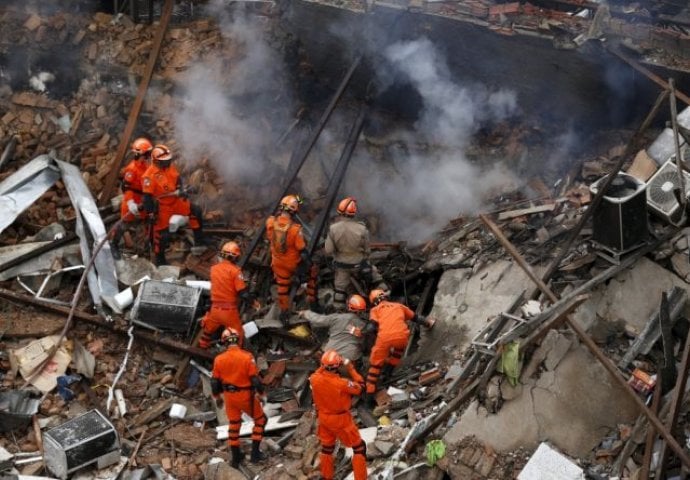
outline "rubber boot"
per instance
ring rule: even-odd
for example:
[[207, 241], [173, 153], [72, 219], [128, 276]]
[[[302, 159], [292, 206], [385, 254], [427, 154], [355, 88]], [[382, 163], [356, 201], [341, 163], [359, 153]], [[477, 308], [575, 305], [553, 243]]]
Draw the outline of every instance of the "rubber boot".
[[389, 364], [385, 364], [381, 372], [381, 381], [384, 382], [390, 380], [392, 374], [395, 367], [394, 366]]
[[156, 254], [154, 262], [156, 267], [167, 264], [167, 260], [166, 259], [165, 254], [162, 250]]
[[266, 458], [264, 454], [261, 452], [260, 447], [260, 441], [254, 440], [252, 443], [252, 448], [251, 455], [250, 459], [251, 463], [258, 463], [262, 461]]
[[288, 322], [289, 321], [291, 316], [290, 311], [286, 311], [281, 311], [279, 316], [279, 320], [281, 321], [284, 326], [287, 326]]
[[239, 446], [231, 446], [232, 459], [231, 466], [236, 469], [238, 468], [244, 457], [244, 455], [241, 450]]
[[194, 246], [198, 247], [199, 246], [206, 246], [207, 244], [207, 240], [202, 229], [195, 229], [197, 230], [193, 230], [194, 244]]

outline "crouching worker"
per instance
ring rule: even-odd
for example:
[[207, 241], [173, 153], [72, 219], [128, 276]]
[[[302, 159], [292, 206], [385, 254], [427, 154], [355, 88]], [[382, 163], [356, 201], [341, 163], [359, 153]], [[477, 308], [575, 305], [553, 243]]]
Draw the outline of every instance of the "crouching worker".
[[334, 350], [342, 357], [355, 363], [361, 360], [363, 347], [363, 336], [362, 331], [367, 323], [363, 318], [366, 314], [367, 307], [365, 299], [359, 295], [352, 295], [348, 301], [348, 312], [336, 313], [324, 315], [308, 310], [299, 311], [299, 316], [309, 321], [312, 328], [327, 328], [329, 337], [323, 351]]
[[246, 305], [256, 303], [247, 286], [240, 267], [236, 263], [242, 254], [237, 242], [231, 241], [223, 245], [218, 255], [221, 260], [210, 268], [211, 295], [211, 308], [201, 321], [202, 329], [202, 335], [199, 341], [199, 347], [206, 349], [210, 347], [213, 337], [223, 327], [233, 329], [238, 332], [241, 341], [245, 338], [239, 311], [239, 302], [244, 301]]
[[[318, 417], [318, 435], [321, 443], [320, 468], [322, 479], [327, 480], [333, 480], [335, 471], [333, 454], [335, 449], [335, 442], [337, 438], [343, 446], [353, 448], [352, 466], [355, 480], [363, 480], [367, 478], [366, 455], [366, 445], [362, 439], [350, 412], [353, 395], [358, 397], [363, 391], [363, 378], [355, 369], [352, 362], [345, 360], [334, 350], [328, 350], [321, 356], [321, 367], [310, 376], [310, 382], [313, 393], [313, 399]], [[350, 380], [340, 376], [338, 370], [344, 363], [347, 368]]]
[[228, 346], [227, 350], [214, 359], [211, 382], [212, 392], [217, 404], [220, 404], [220, 396], [222, 392], [229, 424], [228, 428], [229, 436], [228, 442], [232, 455], [232, 467], [237, 469], [244, 456], [240, 449], [240, 439], [241, 415], [243, 411], [254, 419], [254, 425], [252, 433], [252, 448], [250, 460], [253, 464], [259, 462], [265, 458], [259, 449], [267, 420], [258, 397], [264, 390], [253, 355], [249, 352], [241, 348], [241, 341], [239, 333], [233, 329], [225, 329], [221, 336], [221, 342]]
[[408, 307], [401, 303], [389, 301], [388, 296], [383, 290], [375, 289], [370, 292], [369, 299], [373, 306], [370, 311], [369, 316], [370, 321], [365, 330], [365, 334], [370, 330], [376, 330], [376, 339], [370, 354], [370, 366], [367, 374], [366, 383], [367, 400], [372, 403], [380, 376], [389, 377], [394, 369], [400, 363], [410, 336], [409, 322], [417, 323], [429, 329], [433, 327], [434, 321], [418, 315]]

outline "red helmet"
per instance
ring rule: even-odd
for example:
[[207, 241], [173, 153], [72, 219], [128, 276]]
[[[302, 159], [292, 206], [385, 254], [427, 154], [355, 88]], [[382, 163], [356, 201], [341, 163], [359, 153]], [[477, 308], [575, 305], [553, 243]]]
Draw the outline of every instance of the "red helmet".
[[281, 199], [280, 205], [280, 209], [288, 212], [295, 213], [299, 210], [299, 206], [300, 206], [302, 202], [301, 198], [297, 195], [287, 195]]
[[357, 212], [357, 204], [355, 198], [351, 197], [347, 197], [339, 202], [337, 209], [337, 213], [344, 216], [353, 217]]
[[220, 256], [224, 258], [235, 259], [241, 255], [241, 251], [240, 247], [237, 243], [233, 241], [229, 241], [224, 244], [221, 249]]
[[234, 345], [239, 344], [240, 336], [236, 329], [231, 328], [227, 328], [222, 331], [221, 337], [221, 344]]
[[149, 139], [141, 137], [134, 140], [131, 146], [131, 150], [134, 155], [138, 158], [144, 156], [149, 156], [154, 147]]
[[355, 294], [350, 297], [347, 304], [349, 311], [354, 312], [362, 312], [366, 311], [367, 306], [366, 301], [362, 296]]
[[151, 157], [154, 163], [162, 167], [166, 167], [170, 165], [173, 157], [171, 151], [167, 146], [161, 144], [157, 144], [153, 149], [151, 153]]
[[369, 296], [369, 300], [371, 304], [376, 305], [381, 302], [381, 301], [387, 297], [387, 295], [385, 291], [381, 289], [375, 289], [370, 292]]
[[322, 355], [321, 360], [321, 365], [327, 369], [331, 370], [335, 370], [341, 366], [343, 362], [343, 357], [334, 350], [328, 350]]

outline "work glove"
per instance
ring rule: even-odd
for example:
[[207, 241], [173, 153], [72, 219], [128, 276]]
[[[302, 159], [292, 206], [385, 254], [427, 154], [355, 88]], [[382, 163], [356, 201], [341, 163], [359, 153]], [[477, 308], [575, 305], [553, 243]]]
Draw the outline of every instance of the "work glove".
[[129, 201], [128, 199], [127, 205], [129, 213], [136, 217], [137, 216], [139, 215], [139, 210], [138, 206], [134, 200], [130, 199]]

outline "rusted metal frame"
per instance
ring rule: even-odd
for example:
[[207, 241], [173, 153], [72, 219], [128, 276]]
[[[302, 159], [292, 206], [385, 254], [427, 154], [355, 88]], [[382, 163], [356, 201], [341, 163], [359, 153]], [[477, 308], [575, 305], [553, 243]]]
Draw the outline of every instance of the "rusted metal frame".
[[[674, 431], [677, 423], [685, 392], [688, 374], [690, 370], [690, 332], [686, 339], [681, 363], [673, 393], [667, 427], [670, 431]], [[664, 471], [668, 458], [668, 449], [665, 442], [662, 446], [659, 457], [659, 463], [656, 472], [656, 478], [662, 478], [660, 474]]]
[[[642, 480], [648, 480], [649, 476], [651, 461], [656, 433], [653, 429], [649, 428], [646, 437], [644, 454], [639, 478]], [[659, 406], [661, 398], [661, 382], [657, 381], [654, 392], [651, 409], [655, 414], [659, 414]]]
[[[568, 316], [565, 321], [569, 326], [619, 385], [634, 402], [642, 413], [646, 416], [657, 431], [666, 441], [671, 448], [686, 466], [690, 466], [690, 458], [654, 413], [649, 409], [623, 377], [618, 369], [606, 356], [582, 327]], [[516, 261], [529, 277], [552, 302], [556, 302], [558, 299], [548, 286], [535, 274], [522, 256], [491, 220], [484, 215], [479, 215], [482, 221], [506, 250]]]
[[444, 407], [416, 437], [410, 439], [405, 448], [405, 452], [409, 454], [414, 449], [416, 445], [430, 434], [451, 414], [470, 398], [479, 384], [481, 378], [475, 378], [467, 387]]
[[162, 10], [157, 31], [153, 41], [146, 66], [138, 88], [137, 94], [131, 108], [124, 131], [121, 137], [120, 142], [113, 161], [113, 166], [111, 171], [106, 178], [99, 200], [99, 205], [106, 205], [110, 200], [112, 192], [118, 180], [120, 168], [128, 150], [130, 140], [136, 126], [137, 122], [161, 49], [163, 40], [169, 24], [172, 15], [174, 2], [173, 0], [165, 0]]
[[[279, 197], [279, 200], [287, 194], [314, 146], [324, 128], [332, 113], [346, 89], [355, 71], [359, 65], [363, 57], [361, 54], [354, 61], [346, 73], [323, 114], [304, 147], [299, 143], [293, 152], [293, 156], [300, 159], [296, 162], [295, 167], [286, 182], [283, 190]], [[263, 238], [265, 233], [266, 226], [263, 222], [238, 265], [243, 268]], [[289, 164], [293, 163], [292, 157]]]
[[[468, 379], [475, 368], [479, 363], [485, 359], [488, 355], [482, 352], [475, 350], [471, 357], [466, 362], [457, 378], [454, 379], [446, 388], [446, 394], [451, 394], [460, 383]], [[502, 319], [493, 326], [493, 330], [487, 334], [487, 340], [491, 341], [495, 340], [506, 325], [508, 320], [506, 317], [502, 317]], [[514, 301], [508, 310], [511, 313], [517, 310], [518, 307], [523, 303], [526, 291], [523, 291]]]
[[[617, 47], [610, 46], [606, 49], [629, 65], [665, 90], [670, 90], [670, 85], [664, 80], [650, 70], [644, 67], [634, 59], [628, 55], [624, 53]], [[690, 97], [682, 92], [675, 90], [675, 97], [683, 102], [687, 105], [690, 105]]]
[[[547, 283], [558, 269], [560, 263], [570, 250], [573, 244], [580, 234], [581, 231], [601, 202], [606, 191], [632, 153], [636, 146], [638, 139], [653, 121], [664, 101], [669, 94], [668, 86], [658, 96], [652, 108], [647, 115], [640, 126], [632, 136], [628, 142], [624, 151], [611, 171], [605, 178], [604, 182], [600, 187], [589, 205], [574, 228], [571, 230], [570, 235], [565, 244], [553, 260], [542, 277], [543, 283]], [[529, 298], [535, 299], [540, 292], [536, 288], [531, 294]]]
[[[164, 337], [160, 337], [154, 334], [144, 331], [137, 331], [136, 335], [137, 339], [146, 342], [154, 343], [175, 352], [184, 352], [194, 357], [209, 360], [213, 360], [214, 356], [211, 352], [190, 346], [186, 344]], [[40, 301], [26, 295], [20, 294], [4, 289], [0, 288], [0, 297], [30, 305], [58, 314], [65, 315], [69, 315], [70, 308]], [[107, 329], [123, 336], [127, 336], [127, 330], [117, 327], [114, 322], [108, 322], [95, 315], [89, 314], [79, 310], [74, 310], [74, 318]]]

